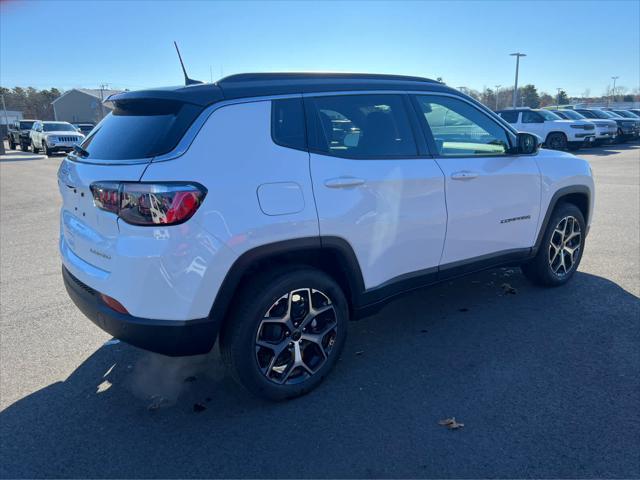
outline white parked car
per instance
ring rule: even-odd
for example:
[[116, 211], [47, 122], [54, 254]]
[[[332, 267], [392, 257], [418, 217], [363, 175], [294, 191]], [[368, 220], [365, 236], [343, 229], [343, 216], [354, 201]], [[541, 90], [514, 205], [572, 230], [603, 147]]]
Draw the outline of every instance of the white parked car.
[[59, 152], [63, 152], [67, 153], [73, 150], [73, 147], [82, 141], [85, 137], [82, 133], [78, 132], [74, 126], [67, 122], [49, 121], [35, 121], [30, 132], [31, 147], [34, 153], [39, 153], [41, 149], [47, 155]]
[[357, 74], [249, 74], [231, 76], [212, 84], [123, 93], [109, 98], [114, 109], [59, 167], [58, 178], [62, 198], [60, 248], [65, 286], [76, 305], [102, 329], [130, 344], [167, 355], [206, 354], [219, 339], [223, 359], [233, 376], [250, 391], [273, 400], [293, 397], [312, 390], [333, 368], [345, 341], [348, 320], [372, 312], [399, 294], [465, 274], [504, 265], [520, 265], [525, 276], [537, 284], [555, 286], [566, 283], [578, 269], [593, 214], [594, 184], [588, 162], [567, 153], [540, 149], [537, 136], [518, 132], [477, 101], [436, 81], [413, 77]]
[[569, 149], [574, 150], [594, 142], [596, 137], [594, 124], [585, 120], [565, 120], [551, 112], [543, 109], [536, 110], [527, 108], [502, 110], [497, 113], [519, 131], [536, 134], [542, 139], [546, 147], [557, 150]]
[[616, 122], [614, 120], [600, 119], [595, 118], [591, 119], [572, 109], [562, 109], [560, 110], [554, 110], [553, 113], [566, 120], [583, 120], [591, 122], [595, 125], [596, 138], [596, 142], [599, 143], [611, 142], [616, 140], [618, 127]]

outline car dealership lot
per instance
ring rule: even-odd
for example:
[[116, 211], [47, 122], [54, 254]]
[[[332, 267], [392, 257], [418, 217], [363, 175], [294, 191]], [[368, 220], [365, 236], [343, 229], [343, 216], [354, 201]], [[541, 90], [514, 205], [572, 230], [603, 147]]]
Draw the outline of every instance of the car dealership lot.
[[[517, 269], [497, 269], [412, 293], [388, 305], [377, 315], [350, 324], [349, 338], [336, 370], [317, 391], [294, 401], [275, 404], [252, 399], [225, 376], [215, 357], [168, 359], [113, 342], [74, 307], [63, 288], [57, 251], [59, 198], [55, 173], [62, 158], [10, 152], [0, 163], [1, 304], [0, 347], [0, 470], [2, 477], [246, 477], [636, 477], [640, 475], [640, 328], [640, 144], [585, 149], [577, 153], [591, 162], [596, 180], [596, 212], [580, 270], [572, 282], [558, 289], [539, 289], [528, 284]], [[437, 422], [452, 416], [465, 427], [451, 432]]]

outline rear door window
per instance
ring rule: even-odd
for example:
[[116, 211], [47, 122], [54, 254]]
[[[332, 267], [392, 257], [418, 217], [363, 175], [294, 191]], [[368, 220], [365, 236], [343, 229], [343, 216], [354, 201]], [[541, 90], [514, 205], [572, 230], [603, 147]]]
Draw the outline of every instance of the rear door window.
[[120, 160], [149, 158], [170, 152], [178, 143], [188, 128], [202, 111], [203, 107], [176, 101], [158, 100], [124, 100], [115, 103], [115, 109], [99, 123], [81, 145], [89, 154], [88, 160], [98, 159], [103, 160]]
[[355, 94], [349, 95], [312, 97], [305, 100], [307, 104], [310, 137], [309, 142], [310, 149], [326, 154], [351, 158], [380, 158], [417, 156], [417, 148], [405, 104], [401, 95], [385, 94]]

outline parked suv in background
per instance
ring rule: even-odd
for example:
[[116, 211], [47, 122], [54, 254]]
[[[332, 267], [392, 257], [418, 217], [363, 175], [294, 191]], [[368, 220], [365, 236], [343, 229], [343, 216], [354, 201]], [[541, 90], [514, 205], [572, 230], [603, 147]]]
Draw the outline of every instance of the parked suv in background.
[[94, 128], [95, 124], [91, 123], [74, 123], [72, 124], [76, 129], [76, 130], [86, 136], [90, 133], [93, 128]]
[[617, 124], [614, 120], [598, 119], [589, 119], [576, 111], [571, 109], [563, 109], [559, 110], [553, 110], [553, 113], [566, 120], [585, 120], [595, 124], [596, 142], [599, 143], [610, 142], [615, 141], [617, 134]]
[[72, 151], [74, 146], [81, 142], [85, 137], [83, 134], [78, 132], [74, 126], [67, 122], [47, 121], [36, 121], [33, 125], [30, 134], [31, 146], [34, 153], [38, 153], [41, 149], [45, 155], [49, 155], [58, 152], [68, 152]]
[[635, 137], [638, 133], [638, 128], [635, 121], [630, 119], [626, 119], [614, 113], [598, 109], [587, 109], [579, 108], [574, 110], [588, 118], [594, 118], [614, 120], [617, 124], [618, 129], [617, 132], [617, 140], [624, 141]]
[[8, 126], [8, 138], [9, 148], [13, 150], [18, 144], [23, 151], [27, 151], [30, 145], [30, 131], [33, 125], [36, 120], [19, 120]]
[[594, 186], [588, 162], [567, 153], [540, 149], [537, 136], [518, 132], [477, 101], [438, 82], [414, 77], [359, 74], [273, 74], [238, 74], [211, 84], [123, 93], [108, 98], [114, 109], [60, 166], [57, 177], [62, 198], [60, 248], [65, 286], [74, 303], [100, 328], [133, 345], [168, 355], [206, 354], [219, 338], [223, 360], [234, 378], [252, 392], [271, 399], [285, 399], [312, 390], [334, 366], [345, 341], [348, 319], [370, 313], [398, 294], [461, 275], [501, 265], [520, 265], [526, 277], [536, 283], [555, 287], [569, 281], [579, 265], [593, 213]]
[[557, 150], [563, 150], [568, 149], [575, 150], [586, 144], [590, 144], [594, 141], [596, 136], [594, 123], [583, 120], [565, 120], [551, 112], [543, 109], [536, 109], [523, 108], [519, 109], [503, 110], [496, 112], [506, 121], [519, 131], [536, 134], [542, 139], [546, 147]]

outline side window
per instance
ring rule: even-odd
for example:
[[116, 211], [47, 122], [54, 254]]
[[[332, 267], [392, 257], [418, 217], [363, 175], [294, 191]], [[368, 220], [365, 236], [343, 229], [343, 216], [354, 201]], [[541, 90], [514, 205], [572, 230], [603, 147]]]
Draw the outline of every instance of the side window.
[[517, 123], [518, 119], [519, 112], [517, 111], [504, 111], [506, 112], [501, 112], [500, 115], [505, 121], [511, 124], [513, 124]]
[[417, 149], [402, 96], [385, 94], [349, 95], [311, 97], [307, 99], [310, 119], [310, 131], [314, 130], [315, 135], [311, 136], [310, 145], [313, 149], [329, 155], [357, 158], [375, 158], [411, 156], [417, 156]]
[[509, 142], [508, 135], [504, 128], [488, 116], [465, 101], [450, 97], [431, 95], [416, 95], [416, 99], [435, 142], [438, 153], [443, 156], [476, 155], [503, 155], [509, 152]]
[[306, 132], [302, 98], [293, 98], [291, 99], [272, 100], [272, 115], [271, 124], [272, 138], [275, 143], [282, 146], [290, 148], [305, 150], [307, 149]]
[[544, 119], [538, 113], [530, 111], [523, 111], [522, 114], [522, 123], [543, 123]]

